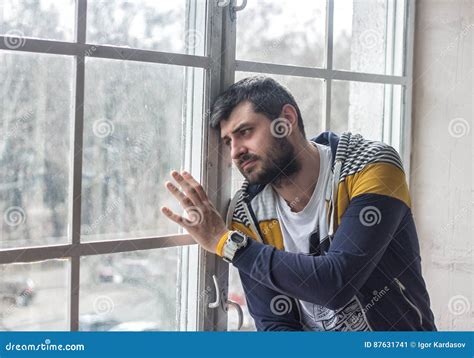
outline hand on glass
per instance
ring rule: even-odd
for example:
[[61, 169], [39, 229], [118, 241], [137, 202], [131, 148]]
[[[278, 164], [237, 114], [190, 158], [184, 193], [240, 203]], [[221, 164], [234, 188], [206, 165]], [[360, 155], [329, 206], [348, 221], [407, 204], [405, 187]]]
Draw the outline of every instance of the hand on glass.
[[224, 221], [218, 212], [209, 200], [206, 193], [201, 185], [194, 179], [190, 173], [184, 172], [180, 174], [176, 171], [172, 171], [171, 175], [181, 187], [182, 191], [172, 183], [168, 181], [165, 184], [166, 187], [180, 203], [182, 207], [187, 211], [188, 218], [183, 217], [175, 213], [167, 207], [162, 207], [161, 210], [168, 218], [177, 223], [187, 230], [196, 242], [209, 252], [216, 253], [216, 247], [221, 237], [228, 231]]

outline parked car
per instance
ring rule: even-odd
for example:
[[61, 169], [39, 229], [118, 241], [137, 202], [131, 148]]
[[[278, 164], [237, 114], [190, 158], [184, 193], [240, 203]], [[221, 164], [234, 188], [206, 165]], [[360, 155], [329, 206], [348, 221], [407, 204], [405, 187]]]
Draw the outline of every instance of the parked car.
[[0, 301], [5, 304], [9, 304], [17, 306], [28, 306], [34, 298], [35, 294], [34, 288], [34, 284], [33, 280], [29, 279], [12, 279], [4, 281], [5, 280], [0, 281]]
[[79, 317], [79, 331], [108, 331], [110, 328], [115, 326], [120, 323], [119, 321], [112, 319], [105, 318], [100, 315], [88, 314], [84, 314]]
[[99, 282], [104, 283], [110, 282], [113, 283], [125, 283], [138, 284], [152, 280], [159, 279], [166, 274], [156, 269], [156, 265], [147, 260], [137, 259], [124, 259], [114, 264], [99, 265], [95, 271], [96, 278]]
[[122, 276], [117, 270], [114, 266], [108, 265], [100, 265], [96, 270], [98, 277], [97, 277], [99, 282], [102, 283], [120, 283], [124, 280]]

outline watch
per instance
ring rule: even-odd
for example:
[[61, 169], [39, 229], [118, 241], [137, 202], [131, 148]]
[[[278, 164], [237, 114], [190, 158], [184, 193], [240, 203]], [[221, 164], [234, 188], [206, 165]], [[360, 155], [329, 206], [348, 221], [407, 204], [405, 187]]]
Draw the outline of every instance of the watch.
[[239, 231], [229, 231], [227, 239], [223, 247], [223, 257], [224, 261], [231, 263], [234, 257], [236, 252], [241, 248], [247, 246], [248, 237]]

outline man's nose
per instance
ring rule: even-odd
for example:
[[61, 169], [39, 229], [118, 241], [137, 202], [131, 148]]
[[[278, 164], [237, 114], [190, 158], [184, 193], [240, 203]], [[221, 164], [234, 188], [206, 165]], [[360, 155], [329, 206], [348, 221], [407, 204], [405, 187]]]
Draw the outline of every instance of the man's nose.
[[239, 143], [233, 143], [231, 149], [231, 158], [234, 160], [238, 160], [241, 156], [247, 152], [247, 148]]

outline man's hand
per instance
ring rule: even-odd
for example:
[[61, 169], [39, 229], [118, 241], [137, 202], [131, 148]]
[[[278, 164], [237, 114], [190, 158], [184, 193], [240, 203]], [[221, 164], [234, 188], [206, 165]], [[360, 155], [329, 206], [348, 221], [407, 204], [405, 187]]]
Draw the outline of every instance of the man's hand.
[[221, 237], [228, 231], [223, 219], [209, 200], [202, 186], [187, 172], [180, 174], [176, 171], [172, 171], [171, 175], [181, 187], [182, 191], [172, 183], [168, 181], [164, 184], [168, 189], [180, 203], [187, 213], [189, 218], [185, 218], [175, 213], [170, 209], [162, 206], [161, 210], [168, 218], [185, 228], [198, 244], [208, 251], [216, 254], [216, 247]]

